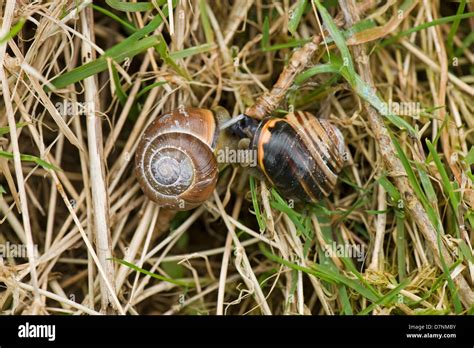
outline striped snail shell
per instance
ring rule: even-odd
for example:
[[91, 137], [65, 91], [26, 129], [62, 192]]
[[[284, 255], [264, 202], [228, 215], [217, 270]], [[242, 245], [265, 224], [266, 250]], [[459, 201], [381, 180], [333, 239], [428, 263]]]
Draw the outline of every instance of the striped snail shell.
[[332, 192], [336, 184], [338, 174], [344, 165], [346, 153], [343, 135], [338, 128], [325, 119], [319, 119], [307, 112], [296, 111], [288, 114], [283, 118], [266, 118], [257, 127], [252, 143], [253, 148], [257, 151], [258, 166], [268, 180], [287, 198], [311, 202], [315, 202], [328, 195]]
[[170, 209], [181, 210], [191, 209], [203, 203], [212, 193], [216, 185], [218, 174], [216, 159], [213, 152], [217, 142], [218, 131], [216, 115], [212, 110], [196, 108], [179, 108], [158, 118], [147, 127], [138, 145], [135, 160], [136, 176], [143, 191], [148, 197], [159, 205]]

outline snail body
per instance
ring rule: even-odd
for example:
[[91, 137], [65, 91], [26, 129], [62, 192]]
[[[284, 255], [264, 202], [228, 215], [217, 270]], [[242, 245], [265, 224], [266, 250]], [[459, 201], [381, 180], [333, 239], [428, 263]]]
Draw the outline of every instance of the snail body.
[[346, 155], [344, 140], [342, 134], [338, 128], [325, 119], [319, 119], [307, 112], [296, 111], [288, 114], [283, 118], [267, 118], [257, 124], [253, 119], [245, 119], [235, 127], [234, 132], [242, 136], [252, 135], [251, 148], [256, 151], [258, 168], [268, 181], [281, 192], [284, 197], [298, 201], [317, 202], [323, 197], [329, 195], [335, 187], [338, 174], [344, 165]]
[[215, 187], [218, 176], [217, 162], [213, 152], [218, 143], [218, 116], [211, 110], [195, 108], [179, 108], [158, 118], [147, 127], [137, 147], [135, 161], [135, 171], [141, 188], [148, 197], [162, 207], [178, 210], [189, 210], [201, 204], [211, 195]]

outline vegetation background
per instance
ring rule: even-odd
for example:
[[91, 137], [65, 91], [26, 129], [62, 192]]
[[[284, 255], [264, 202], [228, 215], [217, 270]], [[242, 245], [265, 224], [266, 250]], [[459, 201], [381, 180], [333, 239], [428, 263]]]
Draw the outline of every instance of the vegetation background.
[[[0, 311], [4, 314], [86, 314], [111, 313], [144, 314], [472, 314], [474, 274], [474, 194], [473, 190], [474, 138], [473, 2], [424, 0], [384, 1], [260, 1], [165, 0], [141, 1], [44, 1], [4, 0], [0, 1], [1, 23], [0, 46], [0, 244], [4, 247], [0, 264]], [[221, 172], [216, 192], [208, 202], [193, 211], [179, 213], [163, 210], [148, 200], [140, 190], [133, 169], [134, 150], [145, 126], [158, 116], [181, 105], [209, 108], [220, 104], [235, 116], [259, 102], [262, 95], [277, 101], [270, 113], [281, 117], [292, 108], [328, 118], [342, 130], [351, 156], [332, 195], [317, 204], [291, 204], [266, 182], [250, 176], [246, 169], [230, 166]], [[272, 87], [278, 82], [285, 82], [280, 100]]]

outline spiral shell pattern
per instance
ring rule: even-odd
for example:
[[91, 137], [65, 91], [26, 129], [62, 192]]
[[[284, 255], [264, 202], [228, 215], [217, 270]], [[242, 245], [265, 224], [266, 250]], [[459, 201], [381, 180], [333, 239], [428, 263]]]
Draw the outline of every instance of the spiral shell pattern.
[[217, 127], [216, 120], [212, 111], [204, 109], [192, 108], [180, 108], [155, 120], [145, 131], [138, 145], [135, 160], [136, 175], [142, 189], [147, 196], [159, 205], [170, 209], [181, 210], [191, 209], [203, 203], [212, 193], [215, 187], [218, 175], [216, 159], [213, 152], [217, 139]]

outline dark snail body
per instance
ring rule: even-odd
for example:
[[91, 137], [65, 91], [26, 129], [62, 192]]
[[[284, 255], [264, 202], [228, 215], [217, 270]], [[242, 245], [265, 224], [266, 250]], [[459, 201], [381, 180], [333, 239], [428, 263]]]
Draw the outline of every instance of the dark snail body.
[[216, 185], [218, 174], [216, 158], [213, 153], [218, 140], [218, 124], [215, 113], [207, 109], [190, 108], [180, 108], [158, 118], [147, 128], [138, 146], [136, 153], [136, 175], [142, 189], [147, 196], [159, 205], [170, 209], [183, 210], [191, 209], [201, 204], [211, 195]]
[[315, 202], [330, 194], [336, 184], [338, 174], [344, 165], [345, 149], [344, 141], [341, 132], [333, 125], [324, 119], [318, 119], [308, 112], [295, 112], [289, 114], [284, 118], [268, 118], [262, 121], [257, 129], [252, 142], [252, 147], [257, 151], [258, 167], [272, 185], [276, 187], [285, 197], [302, 201]]

